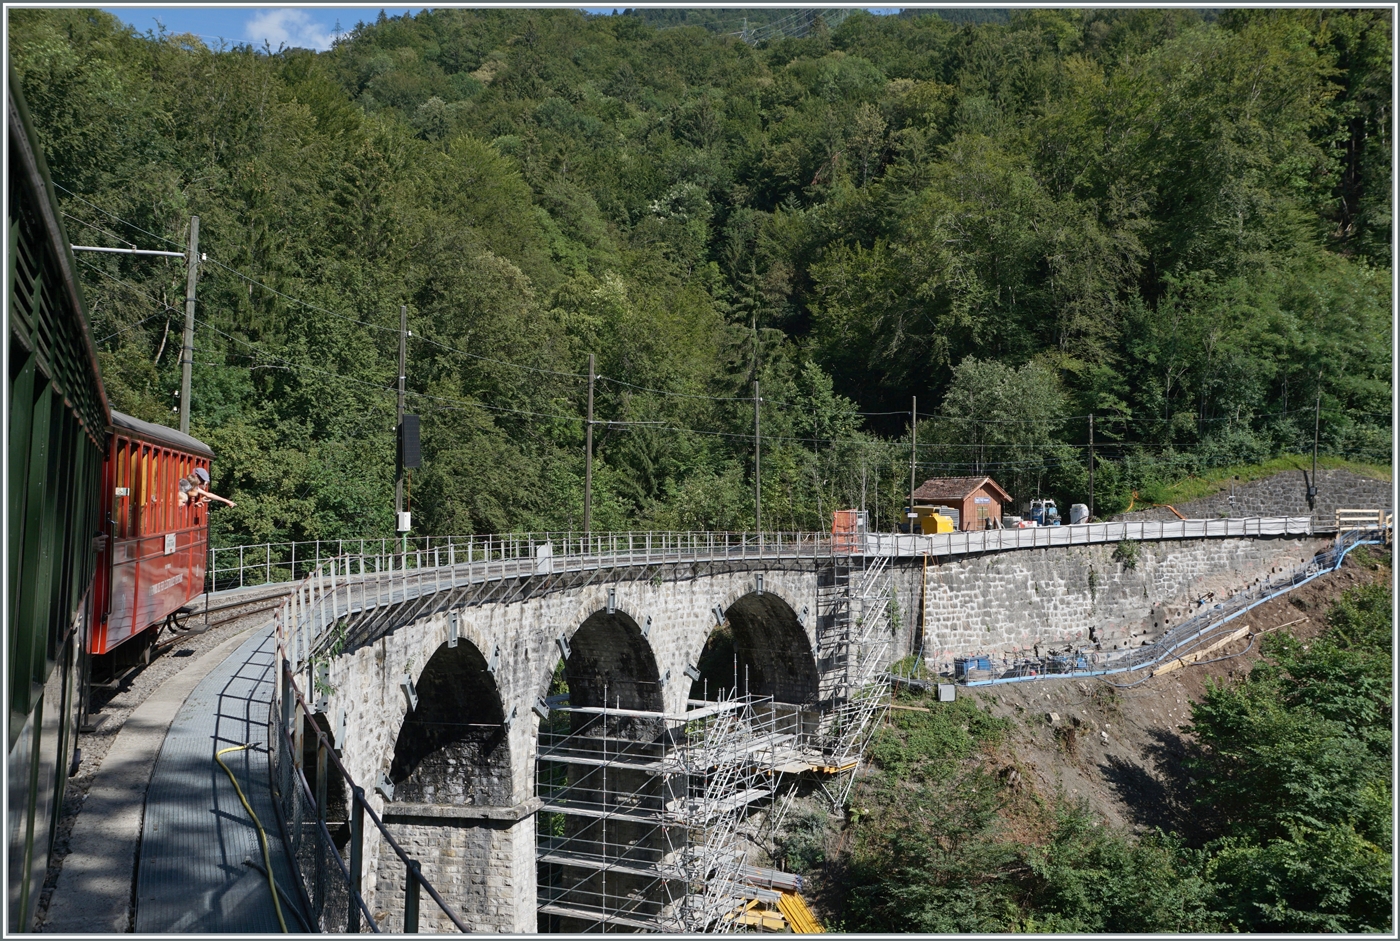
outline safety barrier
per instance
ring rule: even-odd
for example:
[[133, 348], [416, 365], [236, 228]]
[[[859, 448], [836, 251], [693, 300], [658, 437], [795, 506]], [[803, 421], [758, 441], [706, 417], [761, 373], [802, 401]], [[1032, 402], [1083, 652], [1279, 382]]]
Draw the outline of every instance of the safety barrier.
[[[1155, 540], [1241, 536], [1306, 535], [1315, 533], [1310, 517], [1159, 521], [1143, 520], [922, 535], [871, 533], [860, 536], [842, 535], [834, 547], [831, 535], [821, 533], [626, 532], [585, 535], [571, 532], [543, 532], [499, 535], [345, 538], [210, 548], [205, 585], [212, 591], [299, 580], [313, 574], [326, 560], [350, 556], [363, 561], [367, 573], [481, 561], [500, 561], [573, 556], [608, 558], [619, 564], [644, 564], [656, 553], [705, 553], [738, 550], [741, 557], [764, 558], [774, 548], [784, 557], [810, 557], [847, 549], [867, 554], [902, 557], [961, 554], [1137, 540]], [[1377, 510], [1339, 512], [1365, 514], [1365, 519], [1375, 523]]]
[[1142, 520], [960, 532], [929, 535], [869, 534], [864, 537], [865, 553], [903, 557], [929, 555], [935, 556], [1108, 543], [1129, 540], [1165, 540], [1207, 538], [1312, 535], [1315, 531], [1310, 517], [1280, 517], [1276, 518], [1200, 519], [1160, 521]]
[[1339, 532], [1358, 529], [1386, 530], [1390, 528], [1389, 520], [1392, 514], [1387, 510], [1348, 508], [1340, 508], [1335, 511], [1336, 528]]
[[366, 571], [374, 573], [485, 561], [540, 559], [545, 562], [555, 554], [613, 558], [620, 564], [643, 564], [652, 553], [698, 552], [738, 550], [741, 556], [776, 546], [789, 555], [804, 548], [819, 552], [829, 548], [830, 537], [824, 534], [786, 533], [761, 534], [710, 532], [631, 532], [592, 534], [545, 532], [493, 535], [352, 538], [257, 544], [210, 548], [206, 572], [206, 588], [213, 592], [271, 583], [294, 582], [309, 577], [328, 559], [351, 557], [361, 561]]
[[[365, 815], [378, 830], [381, 838], [403, 865], [405, 893], [403, 915], [405, 933], [418, 933], [421, 896], [423, 889], [457, 929], [467, 934], [471, 929], [422, 875], [419, 863], [408, 856], [386, 828], [344, 766], [322, 730], [309, 718], [312, 713], [285, 666], [279, 683], [281, 706], [274, 704], [269, 715], [270, 731], [278, 746], [269, 756], [274, 787], [274, 796], [312, 920], [320, 931], [337, 934], [381, 931], [363, 898]], [[346, 820], [331, 821], [329, 814], [335, 795], [330, 788], [333, 768], [344, 788]], [[315, 737], [316, 764], [314, 792], [302, 766], [305, 735]], [[341, 845], [349, 845], [351, 859], [346, 862], [328, 828], [333, 822], [342, 833]]]

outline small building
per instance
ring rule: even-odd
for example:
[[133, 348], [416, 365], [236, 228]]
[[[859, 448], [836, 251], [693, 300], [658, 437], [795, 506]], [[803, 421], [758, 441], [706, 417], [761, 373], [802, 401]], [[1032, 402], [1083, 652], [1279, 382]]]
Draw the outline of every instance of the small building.
[[959, 528], [963, 530], [980, 530], [1000, 527], [1003, 507], [1011, 503], [1011, 496], [989, 476], [935, 478], [927, 480], [913, 492], [915, 506], [943, 504], [959, 511]]

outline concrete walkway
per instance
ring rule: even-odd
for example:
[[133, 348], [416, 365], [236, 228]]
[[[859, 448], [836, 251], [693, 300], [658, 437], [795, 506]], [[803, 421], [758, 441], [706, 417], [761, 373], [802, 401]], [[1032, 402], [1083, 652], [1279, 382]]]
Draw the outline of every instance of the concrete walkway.
[[243, 861], [263, 862], [258, 833], [214, 754], [219, 749], [252, 741], [260, 746], [223, 756], [266, 831], [276, 880], [293, 901], [283, 900], [283, 916], [291, 933], [306, 931], [296, 909], [300, 899], [271, 798], [265, 744], [274, 672], [272, 626], [267, 626], [232, 636], [155, 691], [131, 714], [111, 746], [74, 827], [71, 850], [61, 872], [44, 929], [47, 933], [280, 933], [266, 876]]
[[291, 899], [282, 899], [283, 916], [290, 932], [305, 931], [295, 909], [299, 902], [296, 876], [285, 851], [271, 796], [266, 746], [269, 735], [268, 715], [275, 675], [274, 642], [270, 625], [262, 629], [212, 670], [186, 699], [164, 741], [152, 773], [146, 806], [136, 887], [135, 931], [139, 933], [281, 933], [265, 874], [245, 862], [264, 863], [258, 834], [227, 775], [215, 760], [216, 750], [253, 741], [258, 747], [223, 755], [264, 829], [269, 842], [274, 877]]

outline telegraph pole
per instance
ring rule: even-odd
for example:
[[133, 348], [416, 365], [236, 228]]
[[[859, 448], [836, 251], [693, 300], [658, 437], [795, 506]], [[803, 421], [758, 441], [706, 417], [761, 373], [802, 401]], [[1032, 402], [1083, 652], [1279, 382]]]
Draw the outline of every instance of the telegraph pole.
[[1310, 509], [1315, 509], [1315, 503], [1317, 491], [1317, 466], [1318, 444], [1320, 425], [1320, 406], [1321, 390], [1319, 373], [1319, 379], [1315, 409], [1315, 419], [1314, 442], [1312, 460], [1312, 476], [1308, 487], [1307, 496]]
[[755, 312], [752, 319], [754, 348], [753, 363], [754, 436], [755, 478], [754, 487], [755, 513], [755, 532], [762, 532], [761, 517], [761, 462], [760, 427], [759, 340]]
[[590, 534], [591, 520], [591, 505], [593, 442], [594, 383], [595, 379], [595, 354], [590, 353], [588, 359], [588, 382], [586, 436], [586, 457], [583, 531], [585, 535]]
[[402, 514], [404, 510], [404, 474], [403, 447], [406, 380], [406, 305], [401, 305], [397, 402], [397, 428], [396, 433], [398, 441], [396, 461], [395, 496], [396, 527], [401, 533], [401, 550], [406, 553], [407, 528], [402, 526]]
[[911, 422], [911, 457], [909, 503], [906, 515], [906, 522], [909, 532], [913, 535], [913, 519], [915, 518], [914, 501], [916, 467], [917, 439], [917, 396], [912, 397]]
[[1092, 521], [1094, 517], [1094, 416], [1091, 412], [1088, 417], [1089, 421], [1089, 488], [1088, 521]]
[[187, 285], [185, 303], [185, 322], [181, 362], [182, 366], [179, 414], [179, 430], [188, 435], [189, 429], [195, 298], [199, 255], [198, 248], [199, 216], [191, 216], [188, 254], [187, 255]]

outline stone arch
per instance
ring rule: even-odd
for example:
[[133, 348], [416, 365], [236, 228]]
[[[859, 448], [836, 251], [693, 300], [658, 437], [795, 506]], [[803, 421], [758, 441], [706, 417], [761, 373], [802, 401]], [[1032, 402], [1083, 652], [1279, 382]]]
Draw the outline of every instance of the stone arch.
[[773, 590], [753, 590], [732, 599], [725, 610], [725, 624], [710, 631], [699, 659], [701, 679], [693, 684], [691, 698], [716, 698], [721, 690], [734, 689], [772, 698], [778, 702], [797, 704], [811, 703], [817, 699], [819, 676], [811, 641], [790, 601]]
[[449, 805], [494, 805], [510, 803], [513, 788], [509, 744], [501, 696], [485, 658], [474, 644], [460, 638], [455, 648], [443, 643], [424, 667], [416, 682], [417, 706], [404, 718], [395, 744], [390, 773], [395, 801]]
[[[581, 932], [594, 929], [589, 911], [654, 912], [666, 901], [655, 876], [639, 874], [638, 867], [655, 866], [674, 850], [664, 828], [635, 816], [641, 807], [655, 811], [665, 801], [664, 782], [654, 773], [614, 761], [619, 748], [639, 756], [658, 754], [664, 723], [657, 717], [570, 712], [566, 721], [555, 712], [540, 724], [540, 753], [546, 757], [538, 772], [542, 790], [554, 804], [570, 807], [571, 811], [551, 810], [548, 802], [535, 822], [552, 836], [548, 853], [537, 856], [537, 889], [541, 906], [537, 929], [541, 932]], [[632, 615], [616, 607], [591, 612], [568, 638], [569, 652], [562, 665], [571, 707], [595, 708], [604, 706], [651, 713], [663, 712], [662, 682], [652, 646]], [[624, 810], [620, 800], [633, 810], [604, 820], [604, 810]]]
[[[570, 654], [565, 661], [564, 675], [570, 692], [570, 705], [577, 707], [619, 707], [623, 709], [658, 712], [664, 708], [658, 664], [650, 644], [634, 618], [620, 608], [610, 614], [605, 610], [595, 611], [582, 622], [569, 639]], [[586, 717], [575, 714], [575, 732], [588, 721]], [[617, 734], [619, 729], [613, 728], [609, 734]]]

